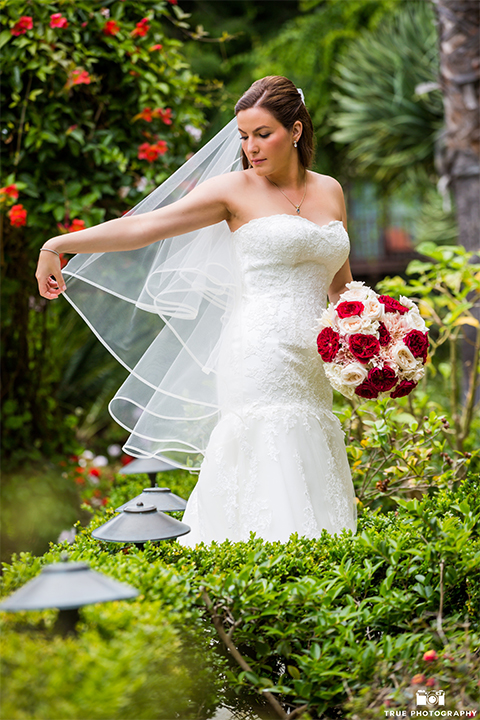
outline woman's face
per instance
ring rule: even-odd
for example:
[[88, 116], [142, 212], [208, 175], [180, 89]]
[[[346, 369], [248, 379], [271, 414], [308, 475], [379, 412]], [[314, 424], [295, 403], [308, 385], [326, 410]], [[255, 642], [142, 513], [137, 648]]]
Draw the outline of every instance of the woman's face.
[[257, 174], [265, 176], [283, 169], [296, 159], [297, 152], [293, 144], [294, 140], [298, 140], [301, 134], [302, 126], [301, 122], [296, 122], [289, 132], [269, 111], [261, 107], [253, 107], [248, 109], [239, 111], [237, 115], [237, 122], [242, 142], [242, 147], [250, 163]]

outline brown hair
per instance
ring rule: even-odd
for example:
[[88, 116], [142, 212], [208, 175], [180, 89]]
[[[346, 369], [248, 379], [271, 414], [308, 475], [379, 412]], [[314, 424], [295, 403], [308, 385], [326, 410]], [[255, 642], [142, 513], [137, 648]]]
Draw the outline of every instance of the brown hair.
[[[311, 166], [314, 153], [314, 138], [313, 123], [306, 107], [294, 83], [282, 76], [268, 76], [254, 82], [248, 90], [244, 93], [235, 106], [236, 116], [240, 111], [255, 107], [261, 107], [269, 111], [287, 130], [291, 130], [296, 121], [301, 121], [303, 126], [302, 134], [298, 142], [298, 154], [299, 160], [303, 167], [307, 168]], [[249, 164], [245, 154], [242, 149], [242, 160], [244, 169], [248, 168]]]

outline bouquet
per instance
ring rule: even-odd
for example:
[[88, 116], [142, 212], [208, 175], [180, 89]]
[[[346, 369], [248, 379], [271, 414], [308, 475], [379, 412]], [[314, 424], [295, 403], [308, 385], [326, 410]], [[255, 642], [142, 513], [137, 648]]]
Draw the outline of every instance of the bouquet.
[[400, 302], [387, 295], [379, 295], [362, 282], [353, 281], [347, 284], [347, 289], [335, 305], [331, 304], [324, 312], [320, 320], [320, 330], [317, 340], [318, 351], [324, 362], [325, 373], [332, 387], [348, 398], [355, 396], [366, 399], [389, 396], [395, 398], [406, 396], [413, 390], [424, 375], [429, 344], [427, 328], [416, 305], [410, 299], [400, 296]]

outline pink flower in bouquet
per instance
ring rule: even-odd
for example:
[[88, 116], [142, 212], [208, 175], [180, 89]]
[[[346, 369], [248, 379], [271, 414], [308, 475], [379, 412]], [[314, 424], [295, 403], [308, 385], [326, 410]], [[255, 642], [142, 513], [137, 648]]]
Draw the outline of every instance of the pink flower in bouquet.
[[335, 357], [338, 351], [340, 343], [340, 335], [329, 327], [327, 327], [320, 332], [317, 338], [317, 346], [319, 354], [325, 362], [331, 362]]
[[351, 353], [361, 362], [365, 364], [375, 356], [378, 354], [380, 347], [379, 340], [374, 335], [357, 333], [350, 336], [348, 340]]

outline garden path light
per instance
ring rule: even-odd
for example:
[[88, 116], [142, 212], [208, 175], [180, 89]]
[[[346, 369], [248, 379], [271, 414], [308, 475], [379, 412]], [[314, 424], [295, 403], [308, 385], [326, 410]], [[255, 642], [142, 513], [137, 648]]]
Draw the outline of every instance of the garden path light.
[[157, 473], [179, 469], [178, 467], [170, 463], [166, 458], [160, 457], [154, 458], [139, 458], [129, 463], [120, 470], [118, 474], [148, 474], [152, 487], [155, 487]]
[[109, 542], [121, 542], [134, 543], [142, 548], [145, 542], [172, 539], [186, 534], [191, 531], [189, 526], [177, 520], [166, 515], [160, 511], [152, 504], [146, 505], [141, 501], [137, 501], [134, 505], [129, 505], [118, 515], [112, 518], [103, 525], [93, 531], [91, 536], [97, 539]]
[[180, 497], [171, 492], [169, 488], [154, 486], [156, 487], [144, 488], [141, 494], [128, 501], [116, 509], [118, 513], [130, 505], [134, 505], [139, 501], [146, 505], [154, 505], [157, 510], [164, 512], [183, 511], [186, 507], [186, 501]]
[[79, 607], [90, 604], [135, 598], [139, 594], [138, 590], [127, 584], [116, 581], [105, 575], [93, 570], [85, 562], [69, 562], [66, 555], [62, 562], [50, 564], [42, 568], [41, 572], [0, 604], [0, 610], [12, 612], [38, 610], [49, 608], [59, 608], [59, 613], [55, 626], [55, 631], [64, 635], [75, 632], [75, 626], [79, 619]]

